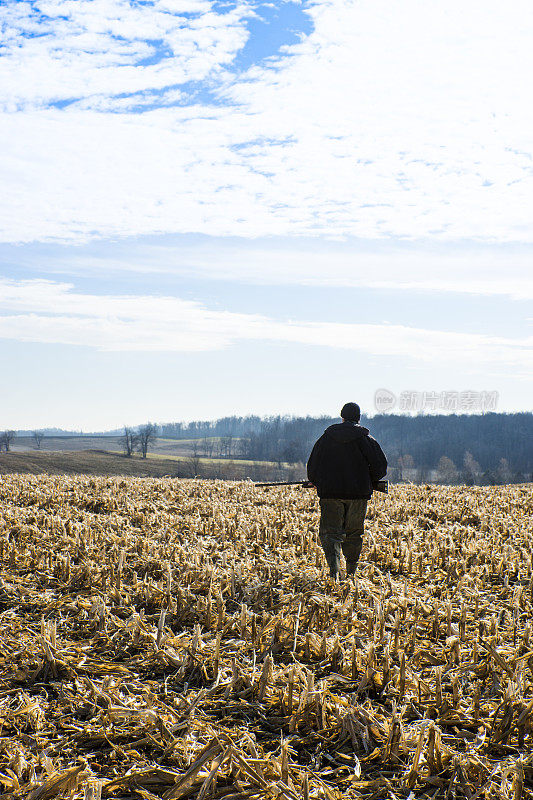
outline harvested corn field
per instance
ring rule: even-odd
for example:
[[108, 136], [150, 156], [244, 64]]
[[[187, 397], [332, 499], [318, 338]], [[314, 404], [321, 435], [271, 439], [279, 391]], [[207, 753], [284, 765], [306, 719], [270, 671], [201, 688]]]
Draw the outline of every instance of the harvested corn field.
[[261, 490], [245, 483], [136, 479], [6, 476], [0, 484], [0, 645], [0, 778], [3, 800], [51, 800], [56, 797], [218, 800], [337, 798], [533, 798], [532, 490], [525, 486], [487, 488], [393, 487], [390, 497], [375, 496], [369, 506], [366, 540], [356, 582], [330, 586], [317, 540], [318, 506], [314, 492], [298, 489]]

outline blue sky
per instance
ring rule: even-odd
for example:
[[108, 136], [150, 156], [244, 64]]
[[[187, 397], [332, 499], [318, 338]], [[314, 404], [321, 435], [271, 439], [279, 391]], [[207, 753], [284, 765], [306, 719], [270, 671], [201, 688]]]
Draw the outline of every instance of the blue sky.
[[462, 4], [458, 2], [315, 0], [311, 2], [212, 2], [208, 0], [53, 0], [1, 4], [0, 133], [2, 187], [0, 222], [0, 367], [4, 380], [0, 410], [0, 428], [58, 426], [95, 430], [151, 420], [210, 418], [236, 413], [334, 413], [349, 398], [372, 414], [375, 389], [426, 391], [497, 390], [499, 410], [531, 410], [533, 251], [533, 121], [528, 82], [533, 66], [533, 23], [527, 2]]

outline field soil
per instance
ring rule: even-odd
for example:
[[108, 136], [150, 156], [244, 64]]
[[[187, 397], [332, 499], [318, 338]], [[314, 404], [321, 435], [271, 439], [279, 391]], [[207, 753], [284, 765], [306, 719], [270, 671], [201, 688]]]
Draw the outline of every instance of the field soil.
[[0, 474], [16, 473], [49, 474], [69, 474], [111, 476], [168, 477], [198, 477], [224, 479], [251, 479], [257, 481], [302, 480], [306, 477], [304, 465], [278, 464], [274, 462], [254, 462], [248, 460], [194, 455], [195, 440], [171, 440], [159, 439], [150, 449], [146, 460], [136, 453], [130, 459], [124, 455], [119, 437], [103, 436], [85, 437], [62, 436], [44, 438], [40, 451], [36, 449], [31, 437], [20, 437], [16, 439], [9, 453], [0, 452]]
[[49, 474], [53, 475], [68, 474], [141, 476], [139, 477], [158, 477], [165, 476], [180, 477], [186, 474], [186, 464], [182, 461], [166, 458], [151, 457], [146, 459], [138, 457], [127, 458], [119, 453], [94, 450], [75, 451], [57, 452], [37, 451], [0, 453], [0, 474], [16, 473]]
[[317, 537], [318, 503], [315, 494], [296, 489], [261, 490], [248, 483], [161, 478], [41, 476], [5, 474], [0, 482], [0, 775], [4, 800], [131, 798], [138, 800], [256, 800], [428, 798], [446, 800], [528, 799], [533, 797], [533, 659], [532, 608], [533, 496], [531, 486], [467, 488], [395, 486], [389, 496], [375, 495], [369, 506], [364, 547], [355, 582], [330, 583]]
[[137, 455], [128, 458], [121, 453], [95, 449], [95, 450], [50, 451], [14, 451], [0, 453], [0, 475], [13, 473], [25, 474], [120, 476], [155, 477], [175, 477], [184, 478], [198, 476], [209, 478], [244, 479], [249, 478], [259, 481], [291, 480], [304, 479], [304, 472], [302, 468], [293, 468], [283, 465], [280, 472], [276, 464], [268, 462], [253, 462], [241, 460], [198, 458], [186, 457], [179, 459], [166, 455], [157, 455], [150, 452], [146, 460]]

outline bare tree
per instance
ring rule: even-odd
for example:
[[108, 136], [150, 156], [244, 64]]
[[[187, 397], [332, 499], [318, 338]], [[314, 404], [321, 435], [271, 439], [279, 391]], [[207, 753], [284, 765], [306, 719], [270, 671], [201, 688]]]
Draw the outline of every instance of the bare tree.
[[201, 444], [203, 453], [203, 456], [207, 458], [211, 458], [213, 454], [214, 446], [214, 441], [212, 437], [206, 437], [201, 440]]
[[282, 454], [285, 461], [290, 464], [293, 465], [303, 461], [306, 455], [305, 447], [299, 439], [291, 439], [286, 445]]
[[421, 484], [428, 482], [430, 479], [430, 470], [427, 465], [421, 464], [416, 469], [416, 483]]
[[202, 471], [201, 466], [201, 458], [200, 453], [201, 449], [200, 440], [194, 439], [191, 444], [190, 449], [191, 455], [186, 459], [187, 471], [189, 477], [199, 477]]
[[0, 436], [0, 452], [3, 446], [6, 452], [10, 451], [11, 444], [16, 437], [16, 431], [12, 430], [5, 430]]
[[437, 469], [442, 482], [446, 484], [455, 484], [458, 482], [459, 474], [455, 464], [449, 457], [442, 456], [438, 462]]
[[498, 468], [496, 472], [497, 477], [500, 483], [505, 484], [511, 483], [513, 475], [508, 462], [507, 458], [501, 458], [499, 462]]
[[197, 454], [193, 453], [190, 457], [186, 459], [186, 462], [189, 475], [191, 478], [200, 477], [201, 475], [201, 457]]
[[194, 458], [198, 458], [200, 454], [200, 445], [199, 440], [195, 439], [194, 439], [191, 445], [191, 449], [192, 455]]
[[32, 432], [32, 437], [34, 441], [36, 449], [40, 450], [41, 449], [41, 445], [45, 435], [43, 430], [36, 430]]
[[228, 435], [226, 436], [220, 437], [219, 444], [219, 449], [220, 457], [225, 458], [231, 458], [233, 449], [233, 435]]
[[148, 448], [155, 442], [157, 435], [156, 427], [152, 423], [148, 423], [140, 427], [138, 431], [138, 445], [143, 459], [147, 459]]
[[121, 443], [126, 457], [131, 457], [133, 454], [138, 444], [138, 434], [133, 430], [135, 429], [125, 426], [124, 427], [124, 434], [120, 438]]
[[408, 480], [409, 471], [414, 469], [414, 460], [412, 456], [408, 453], [403, 455], [398, 458], [398, 464], [400, 472], [400, 480], [403, 481], [405, 477]]
[[481, 468], [478, 462], [474, 458], [470, 451], [465, 451], [463, 462], [464, 469], [463, 474], [465, 484], [470, 485], [474, 485], [481, 474]]

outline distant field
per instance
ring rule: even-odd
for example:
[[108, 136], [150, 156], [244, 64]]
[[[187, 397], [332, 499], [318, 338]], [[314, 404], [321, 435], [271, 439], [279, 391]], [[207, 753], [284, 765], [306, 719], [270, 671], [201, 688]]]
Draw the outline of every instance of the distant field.
[[[230, 463], [234, 463], [243, 467], [255, 465], [259, 463], [274, 469], [277, 467], [277, 462], [267, 461], [258, 462], [247, 459], [229, 459], [217, 457], [200, 457], [199, 459], [201, 464], [206, 465], [222, 465]], [[173, 459], [173, 456], [169, 454], [155, 453], [148, 452], [148, 459]], [[291, 466], [283, 461], [282, 466], [284, 468]], [[190, 452], [185, 459], [187, 462], [191, 457]]]
[[54, 451], [37, 450], [15, 451], [0, 454], [0, 474], [30, 474], [71, 475], [82, 474], [104, 476], [194, 477], [242, 479], [249, 477], [255, 480], [273, 480], [298, 479], [304, 476], [289, 474], [286, 467], [282, 467], [281, 473], [275, 464], [268, 462], [234, 461], [223, 459], [207, 459], [201, 458], [193, 461], [189, 454], [180, 459], [168, 455], [150, 453], [147, 459], [143, 459], [138, 456], [127, 458], [119, 451], [113, 452], [97, 448], [89, 450]]
[[155, 457], [145, 460], [138, 458], [127, 458], [119, 453], [115, 453], [102, 451], [98, 452], [88, 451], [54, 452], [39, 451], [29, 452], [13, 452], [0, 454], [0, 474], [14, 473], [51, 474], [72, 474], [109, 475], [148, 476], [158, 477], [166, 475], [178, 477], [184, 474], [184, 465], [176, 460]]
[[[123, 449], [119, 436], [105, 436], [45, 436], [42, 442], [40, 451], [36, 450], [35, 443], [31, 437], [18, 437], [13, 443], [11, 447], [13, 453], [30, 452], [71, 452], [93, 450], [104, 450], [109, 452], [122, 453]], [[150, 448], [152, 454], [167, 455], [171, 457], [186, 457], [192, 454], [195, 442], [202, 453], [201, 440], [187, 439], [178, 439], [158, 438]]]

